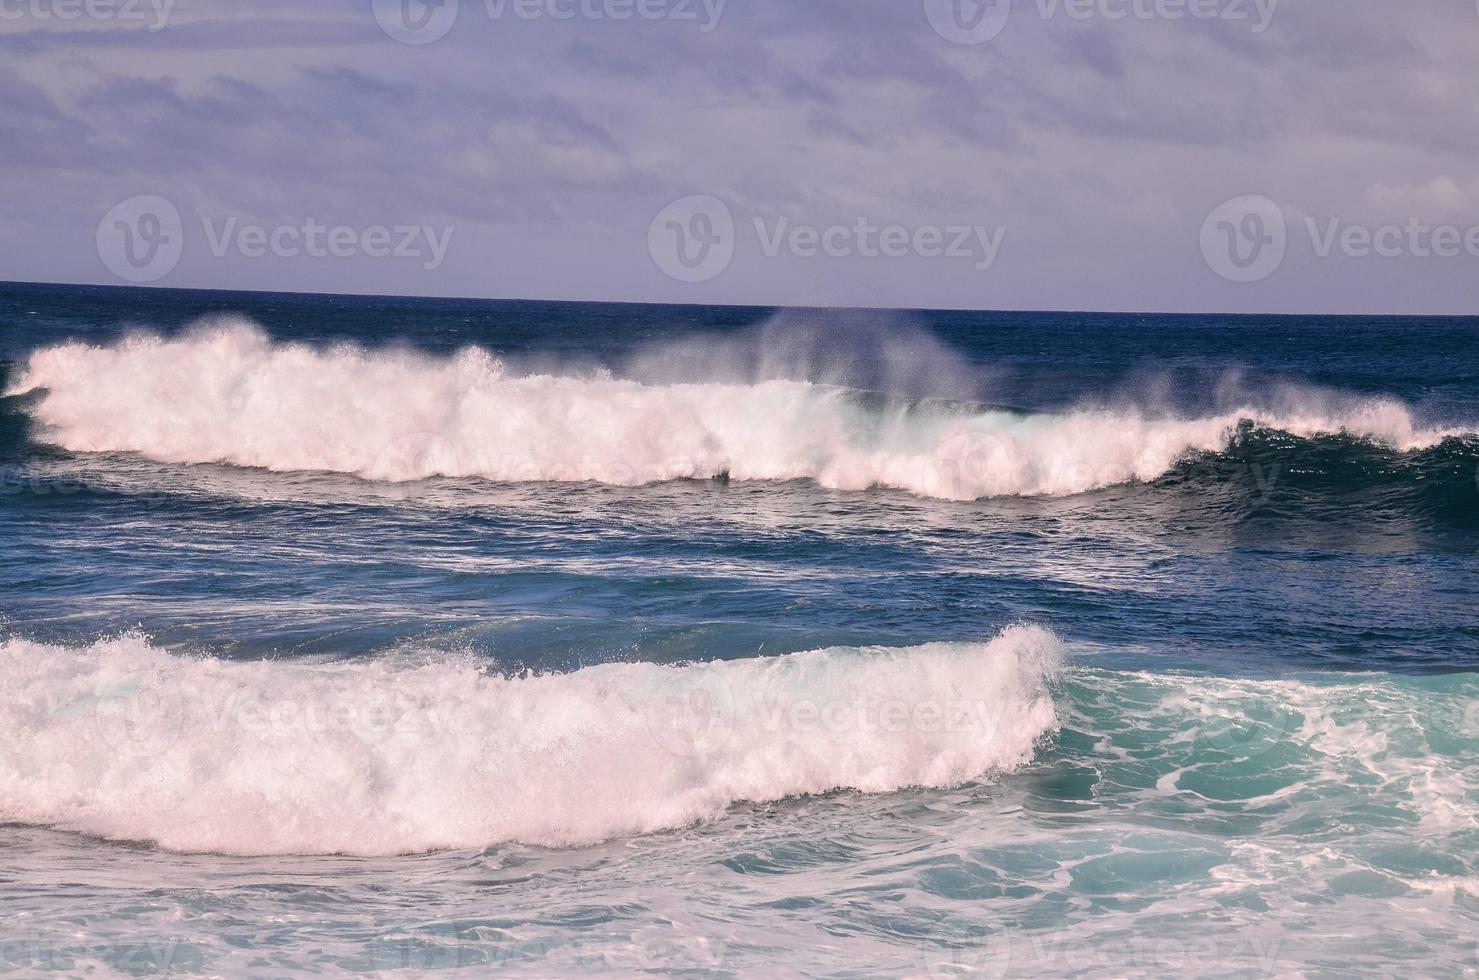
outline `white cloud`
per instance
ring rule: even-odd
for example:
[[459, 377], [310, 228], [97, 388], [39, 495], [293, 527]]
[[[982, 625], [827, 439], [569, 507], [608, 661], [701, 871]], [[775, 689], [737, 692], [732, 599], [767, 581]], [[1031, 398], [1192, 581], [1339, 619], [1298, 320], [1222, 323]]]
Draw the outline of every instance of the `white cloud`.
[[[1027, 3], [997, 39], [977, 47], [952, 44], [933, 32], [920, 4], [883, 0], [730, 3], [715, 31], [666, 21], [490, 20], [469, 1], [443, 41], [403, 46], [380, 33], [366, 0], [311, 21], [284, 3], [241, 8], [200, 0], [164, 31], [10, 29], [0, 40], [13, 80], [0, 107], [0, 138], [12, 134], [0, 204], [12, 221], [0, 259], [0, 277], [107, 281], [90, 243], [95, 222], [113, 202], [138, 193], [164, 193], [187, 211], [461, 226], [452, 255], [435, 277], [393, 283], [408, 292], [724, 302], [1133, 309], [1471, 311], [1479, 305], [1479, 277], [1459, 263], [1423, 272], [1424, 290], [1400, 289], [1413, 273], [1404, 263], [1288, 265], [1269, 281], [1232, 289], [1203, 266], [1196, 235], [1210, 208], [1241, 193], [1271, 196], [1293, 216], [1388, 211], [1435, 221], [1474, 212], [1479, 192], [1470, 178], [1479, 123], [1479, 17], [1465, 5], [1412, 5], [1396, 17], [1385, 0], [1279, 6], [1266, 32], [1227, 22], [1041, 19]], [[854, 221], [1007, 225], [1009, 237], [988, 277], [946, 262], [767, 259], [740, 252], [728, 273], [700, 286], [668, 281], [645, 255], [647, 224], [666, 203], [694, 192], [722, 196], [746, 222], [779, 215], [818, 226]], [[279, 287], [282, 268], [184, 262], [166, 285]], [[343, 290], [384, 291], [384, 272], [371, 267], [290, 275]]]

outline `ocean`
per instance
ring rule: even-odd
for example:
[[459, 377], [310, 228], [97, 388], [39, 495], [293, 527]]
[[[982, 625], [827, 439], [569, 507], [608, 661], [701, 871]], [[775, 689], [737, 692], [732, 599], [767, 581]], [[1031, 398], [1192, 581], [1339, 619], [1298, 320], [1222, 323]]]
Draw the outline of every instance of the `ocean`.
[[0, 972], [80, 974], [676, 975], [681, 976], [1476, 976], [1479, 952], [1479, 319], [843, 311], [388, 298], [0, 284]]

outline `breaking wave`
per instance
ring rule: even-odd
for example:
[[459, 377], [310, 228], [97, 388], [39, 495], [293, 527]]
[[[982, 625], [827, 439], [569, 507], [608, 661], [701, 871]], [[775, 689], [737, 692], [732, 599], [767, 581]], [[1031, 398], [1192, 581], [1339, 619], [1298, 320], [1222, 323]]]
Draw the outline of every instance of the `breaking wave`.
[[1061, 644], [1044, 628], [1015, 626], [986, 644], [938, 644], [912, 648], [837, 648], [782, 657], [672, 667], [643, 663], [606, 664], [560, 675], [507, 677], [485, 672], [470, 662], [432, 655], [322, 664], [186, 658], [131, 634], [78, 649], [13, 640], [0, 645], [0, 738], [0, 821], [42, 825], [183, 851], [240, 854], [393, 854], [478, 847], [508, 841], [563, 847], [679, 827], [719, 817], [729, 805], [848, 789], [872, 793], [959, 784], [1026, 763], [1057, 720], [1047, 683], [1060, 662]]
[[1275, 408], [1246, 405], [1204, 417], [1184, 418], [1130, 407], [1031, 414], [938, 400], [905, 400], [840, 386], [793, 379], [640, 382], [601, 371], [524, 370], [477, 347], [443, 358], [345, 345], [328, 348], [275, 342], [253, 326], [230, 321], [170, 339], [138, 334], [106, 348], [71, 342], [32, 353], [6, 394], [34, 393], [26, 405], [38, 425], [33, 437], [75, 452], [134, 452], [164, 463], [221, 463], [279, 471], [325, 471], [395, 482], [445, 477], [635, 485], [678, 479], [810, 480], [831, 489], [894, 488], [929, 497], [962, 500], [999, 496], [1060, 496], [1165, 476], [1190, 454], [1221, 452], [1249, 425], [1305, 438], [1336, 434], [1405, 453], [1430, 448], [1463, 431], [1420, 428], [1408, 407], [1397, 400], [1319, 397], [1283, 398]]

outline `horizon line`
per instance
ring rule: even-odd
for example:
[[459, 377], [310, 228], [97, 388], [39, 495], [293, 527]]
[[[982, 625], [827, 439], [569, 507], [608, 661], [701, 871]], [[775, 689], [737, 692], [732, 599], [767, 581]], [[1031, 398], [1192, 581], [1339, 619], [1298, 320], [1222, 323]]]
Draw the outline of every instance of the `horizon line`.
[[1296, 318], [1303, 317], [1369, 319], [1479, 319], [1479, 313], [1378, 313], [1242, 312], [1195, 310], [1098, 310], [1092, 309], [928, 307], [846, 305], [818, 306], [803, 304], [695, 302], [626, 300], [602, 300], [528, 297], [462, 296], [360, 292], [342, 292], [155, 285], [151, 284], [16, 280], [0, 279], [0, 286], [69, 287], [139, 291], [206, 293], [229, 293], [247, 295], [464, 302], [715, 308], [719, 309], [884, 312], [907, 313], [954, 313], [1056, 315], [1258, 318]]

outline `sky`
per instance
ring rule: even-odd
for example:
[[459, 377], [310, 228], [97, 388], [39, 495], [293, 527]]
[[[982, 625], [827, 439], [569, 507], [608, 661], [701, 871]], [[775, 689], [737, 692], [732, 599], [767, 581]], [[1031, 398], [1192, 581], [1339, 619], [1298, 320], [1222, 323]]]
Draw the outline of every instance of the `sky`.
[[1479, 4], [1474, 0], [686, 0], [255, 0], [0, 0], [0, 279], [319, 292], [776, 305], [1052, 310], [1479, 314]]

